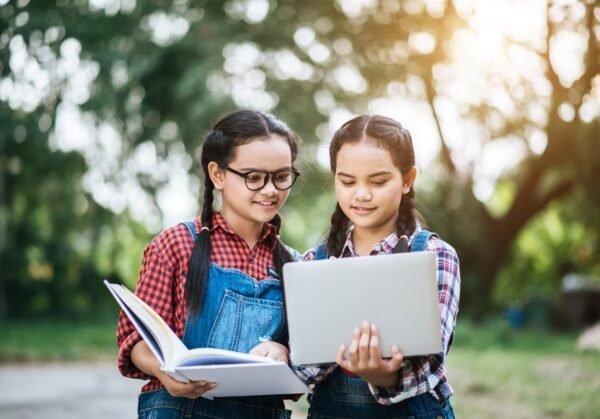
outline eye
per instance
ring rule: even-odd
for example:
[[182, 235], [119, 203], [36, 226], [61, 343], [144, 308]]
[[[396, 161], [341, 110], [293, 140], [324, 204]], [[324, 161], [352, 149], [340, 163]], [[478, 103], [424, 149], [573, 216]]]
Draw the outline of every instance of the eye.
[[256, 183], [261, 182], [264, 176], [263, 174], [253, 172], [249, 172], [246, 176], [247, 181], [250, 182]]
[[346, 180], [340, 180], [340, 183], [345, 186], [351, 186], [355, 184], [355, 182], [354, 181]]
[[377, 186], [381, 186], [385, 184], [388, 181], [386, 180], [373, 180], [372, 183]]
[[278, 182], [284, 182], [288, 180], [291, 176], [291, 172], [278, 172], [274, 177], [275, 181]]

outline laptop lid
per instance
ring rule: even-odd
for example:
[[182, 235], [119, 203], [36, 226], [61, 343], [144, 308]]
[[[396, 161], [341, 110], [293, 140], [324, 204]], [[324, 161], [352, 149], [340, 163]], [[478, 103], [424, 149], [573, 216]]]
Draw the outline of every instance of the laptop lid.
[[364, 320], [374, 323], [380, 331], [381, 349], [384, 357], [390, 357], [390, 346], [395, 342], [406, 357], [441, 352], [440, 316], [438, 301], [436, 255], [430, 252], [410, 252], [408, 253], [287, 263], [283, 266], [285, 302], [290, 342], [290, 358], [293, 363], [299, 365], [328, 363], [335, 362], [336, 354], [341, 344], [350, 344], [353, 330], [361, 325]]

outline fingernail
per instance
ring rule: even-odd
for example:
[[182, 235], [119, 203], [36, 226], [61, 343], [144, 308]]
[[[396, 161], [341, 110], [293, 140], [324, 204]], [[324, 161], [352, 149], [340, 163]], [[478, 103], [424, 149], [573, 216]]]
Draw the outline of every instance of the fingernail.
[[369, 327], [369, 323], [367, 321], [363, 321], [363, 327], [367, 328]]
[[360, 333], [360, 329], [359, 328], [355, 328], [354, 330], [354, 334], [359, 334]]
[[211, 389], [213, 389], [217, 387], [217, 383], [212, 383], [210, 386]]

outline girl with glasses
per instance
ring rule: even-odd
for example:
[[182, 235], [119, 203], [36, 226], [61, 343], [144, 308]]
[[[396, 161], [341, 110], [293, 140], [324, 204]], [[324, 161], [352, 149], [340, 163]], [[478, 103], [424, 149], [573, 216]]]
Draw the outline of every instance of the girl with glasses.
[[[162, 317], [189, 348], [212, 347], [260, 355], [287, 362], [287, 329], [284, 323], [281, 281], [283, 263], [297, 259], [297, 253], [283, 244], [279, 238], [280, 217], [277, 212], [284, 204], [299, 173], [293, 167], [299, 139], [287, 126], [272, 115], [254, 111], [244, 110], [229, 114], [218, 122], [204, 140], [201, 157], [201, 163], [205, 181], [201, 215], [192, 222], [184, 223], [168, 229], [154, 238], [145, 251], [135, 293], [152, 307]], [[281, 396], [240, 397], [209, 400], [199, 397], [219, 384], [205, 381], [181, 383], [162, 372], [158, 361], [122, 312], [118, 323], [119, 369], [124, 376], [151, 380], [142, 388], [137, 411], [141, 418], [164, 418], [179, 417], [184, 412], [191, 418], [288, 418]], [[220, 210], [213, 209], [214, 191], [220, 191], [222, 202]]]

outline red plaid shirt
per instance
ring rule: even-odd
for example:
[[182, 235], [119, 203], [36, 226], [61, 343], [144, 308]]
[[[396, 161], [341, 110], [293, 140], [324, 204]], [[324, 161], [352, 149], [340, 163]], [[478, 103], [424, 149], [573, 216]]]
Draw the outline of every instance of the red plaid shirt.
[[[170, 228], [155, 237], [145, 250], [136, 288], [135, 293], [156, 311], [174, 331], [182, 339], [188, 310], [184, 297], [184, 291], [188, 262], [193, 250], [194, 241], [186, 225], [181, 224]], [[275, 226], [266, 223], [261, 238], [251, 250], [246, 242], [232, 230], [219, 212], [215, 212], [212, 219], [211, 236], [211, 250], [210, 261], [222, 267], [237, 269], [259, 280], [270, 277], [267, 269], [273, 266], [273, 250], [276, 243], [278, 231]], [[118, 368], [123, 375], [131, 378], [150, 379], [150, 382], [143, 387], [142, 392], [162, 388], [160, 381], [143, 373], [132, 362], [130, 356], [132, 347], [142, 339], [125, 314], [121, 311], [118, 323], [117, 338], [119, 349]], [[195, 219], [196, 232], [200, 233], [201, 222], [199, 218]]]

